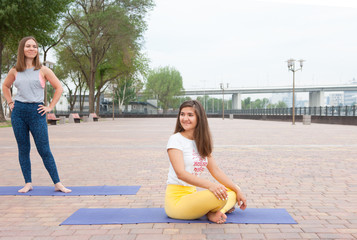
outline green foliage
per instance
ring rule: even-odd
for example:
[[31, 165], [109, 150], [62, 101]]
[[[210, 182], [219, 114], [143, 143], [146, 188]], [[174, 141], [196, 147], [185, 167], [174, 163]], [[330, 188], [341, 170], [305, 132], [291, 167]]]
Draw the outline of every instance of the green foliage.
[[54, 91], [55, 93], [54, 89], [50, 83], [49, 85], [46, 81], [47, 86], [46, 90], [47, 92], [46, 96], [48, 104], [49, 103], [51, 102], [54, 95]]
[[135, 60], [140, 58], [141, 41], [143, 37], [143, 33], [146, 29], [145, 15], [153, 6], [152, 0], [99, 0], [95, 1], [83, 0], [77, 0], [75, 5], [71, 10], [67, 20], [71, 25], [67, 30], [68, 33], [63, 44], [68, 50], [74, 60], [78, 63], [89, 88], [89, 111], [94, 112], [94, 106], [95, 94], [98, 99], [106, 84], [117, 78], [128, 77], [133, 75], [137, 70]]
[[211, 98], [207, 95], [203, 96], [204, 97], [198, 96], [196, 99], [201, 102], [202, 105], [205, 109], [207, 113], [217, 112], [222, 111], [222, 107], [224, 107], [225, 110], [231, 109], [232, 103], [232, 101], [230, 100], [225, 100], [223, 105], [223, 99], [219, 98]]
[[177, 96], [182, 95], [182, 91], [184, 90], [183, 86], [182, 77], [179, 71], [172, 67], [167, 66], [165, 67], [160, 67], [151, 71], [148, 76], [146, 85], [145, 94], [147, 98], [153, 98], [158, 99], [160, 105], [163, 109], [165, 113], [169, 107], [177, 106]]
[[40, 44], [50, 41], [50, 37], [48, 33], [53, 31], [58, 28], [58, 21], [64, 15], [60, 14], [65, 11], [72, 0], [33, 0], [29, 1], [17, 0], [0, 0], [0, 42], [4, 44], [17, 45], [18, 41], [23, 37], [29, 35], [36, 37]]
[[267, 105], [267, 108], [288, 108], [287, 104], [285, 102], [281, 101], [279, 101], [279, 102], [275, 104], [271, 104], [271, 103]]
[[[68, 5], [73, 0], [33, 0], [29, 1], [19, 0], [1, 0], [0, 3], [0, 77], [3, 69], [2, 65], [3, 55], [3, 50], [5, 47], [10, 51], [15, 52], [18, 44], [19, 40], [26, 36], [34, 36], [40, 44], [46, 44], [51, 41], [51, 37], [49, 33], [54, 32], [57, 27], [59, 26], [58, 21], [62, 17], [61, 13], [65, 11]], [[0, 108], [0, 122], [5, 120], [2, 108]], [[9, 66], [11, 63], [11, 56], [5, 64]], [[0, 106], [2, 105], [0, 96]]]
[[249, 97], [241, 101], [242, 107], [242, 109], [262, 109], [266, 108], [272, 104], [269, 103], [269, 99], [265, 98], [261, 99], [256, 99], [255, 101], [251, 101], [251, 98]]
[[11, 127], [12, 126], [11, 121], [3, 121], [5, 122], [0, 122], [0, 128]]
[[273, 107], [278, 108], [287, 108], [288, 107], [286, 103], [282, 101], [280, 101]]
[[76, 101], [79, 100], [80, 104], [81, 111], [84, 104], [82, 95], [84, 95], [87, 88], [80, 66], [71, 56], [71, 55], [67, 48], [62, 47], [64, 46], [58, 46], [56, 50], [57, 63], [55, 69], [55, 73], [66, 89], [68, 93], [67, 99], [70, 106], [70, 111], [73, 111]]
[[5, 46], [2, 53], [2, 67], [1, 72], [5, 73], [9, 72], [12, 67], [16, 64], [16, 54], [17, 49], [11, 49], [10, 47], [6, 46]]
[[275, 108], [287, 108], [287, 104], [285, 102], [281, 101], [275, 104], [270, 103], [269, 101], [270, 100], [266, 98], [260, 99], [256, 99], [255, 101], [251, 101], [251, 98], [249, 97], [241, 101], [242, 107], [242, 109], [256, 109]]
[[191, 97], [186, 96], [184, 97], [176, 97], [174, 98], [171, 106], [174, 110], [178, 110], [180, 106], [183, 102], [188, 100], [192, 100]]

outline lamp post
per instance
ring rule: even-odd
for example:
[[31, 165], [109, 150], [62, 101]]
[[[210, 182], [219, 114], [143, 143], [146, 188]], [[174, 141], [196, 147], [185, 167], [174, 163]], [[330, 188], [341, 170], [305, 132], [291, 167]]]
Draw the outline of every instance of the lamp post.
[[222, 102], [222, 120], [224, 120], [224, 90], [228, 88], [229, 86], [228, 82], [226, 85], [226, 88], [224, 84], [225, 83], [220, 83], [220, 87], [222, 90], [222, 97], [223, 95]]
[[303, 64], [304, 60], [302, 59], [298, 60], [300, 64], [300, 68], [296, 69], [295, 68], [295, 62], [296, 60], [291, 58], [287, 60], [288, 70], [292, 71], [293, 73], [293, 88], [292, 109], [293, 107], [292, 114], [292, 124], [295, 125], [295, 72], [300, 70], [302, 71]]

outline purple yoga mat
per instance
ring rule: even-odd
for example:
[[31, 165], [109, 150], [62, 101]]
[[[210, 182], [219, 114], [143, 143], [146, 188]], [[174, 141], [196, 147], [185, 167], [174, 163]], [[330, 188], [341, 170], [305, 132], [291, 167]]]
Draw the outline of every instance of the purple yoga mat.
[[[148, 223], [210, 223], [205, 216], [196, 220], [180, 220], [168, 218], [163, 208], [81, 208], [59, 225], [92, 225], [115, 224], [125, 224]], [[249, 208], [243, 211], [239, 209], [230, 214], [227, 214], [227, 219], [226, 223], [255, 224], [296, 224], [295, 220], [293, 219], [285, 209], [273, 209], [253, 208]]]
[[18, 190], [22, 188], [21, 186], [0, 186], [0, 195], [12, 195], [35, 196], [69, 196], [92, 195], [134, 195], [139, 191], [140, 186], [79, 186], [67, 187], [73, 191], [69, 193], [58, 192], [54, 191], [54, 186], [34, 186], [32, 191], [25, 193], [18, 193]]

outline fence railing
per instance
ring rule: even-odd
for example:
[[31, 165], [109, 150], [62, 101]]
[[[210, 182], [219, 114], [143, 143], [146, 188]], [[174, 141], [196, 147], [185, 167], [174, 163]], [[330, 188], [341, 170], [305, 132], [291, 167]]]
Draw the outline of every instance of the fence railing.
[[[301, 115], [324, 116], [356, 116], [356, 106], [354, 105], [352, 106], [329, 106], [321, 107], [323, 106], [317, 107], [295, 107], [295, 115]], [[229, 110], [225, 110], [226, 114], [249, 115], [292, 115], [293, 109], [291, 108], [267, 108], [265, 109], [249, 109]]]
[[[324, 116], [357, 116], [357, 108], [354, 104], [353, 106], [342, 106], [308, 107], [295, 107], [295, 115], [301, 115]], [[225, 114], [246, 115], [292, 115], [292, 108], [268, 108], [264, 109], [249, 109], [229, 110], [225, 110]], [[123, 115], [177, 115], [179, 111], [175, 110], [169, 111], [165, 113], [159, 112], [155, 112], [141, 111], [135, 110], [137, 111], [124, 111], [120, 114], [116, 110], [114, 114], [117, 117]], [[80, 112], [78, 111], [69, 112], [71, 111], [56, 111], [56, 115], [68, 115], [71, 113], [78, 113], [81, 115], [87, 115], [90, 113], [87, 111]], [[100, 111], [98, 115], [104, 116], [111, 117], [114, 113], [111, 111]], [[212, 115], [217, 114], [222, 114], [222, 111], [218, 111], [214, 113], [210, 112], [206, 113]]]

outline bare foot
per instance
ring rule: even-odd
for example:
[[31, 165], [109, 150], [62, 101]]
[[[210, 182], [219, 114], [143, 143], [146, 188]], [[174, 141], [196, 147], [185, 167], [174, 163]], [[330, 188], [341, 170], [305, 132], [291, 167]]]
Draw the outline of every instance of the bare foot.
[[59, 182], [55, 184], [55, 191], [60, 191], [65, 193], [69, 193], [73, 191], [65, 187], [64, 186], [62, 183]]
[[230, 214], [228, 213], [231, 213], [235, 211], [235, 207], [232, 207], [231, 209], [226, 212], [226, 213]]
[[227, 218], [226, 214], [223, 213], [219, 211], [215, 212], [211, 212], [207, 213], [207, 216], [209, 220], [216, 223], [221, 224], [225, 222]]
[[33, 190], [32, 183], [26, 183], [24, 187], [21, 189], [17, 191], [20, 193], [26, 193], [32, 190]]

